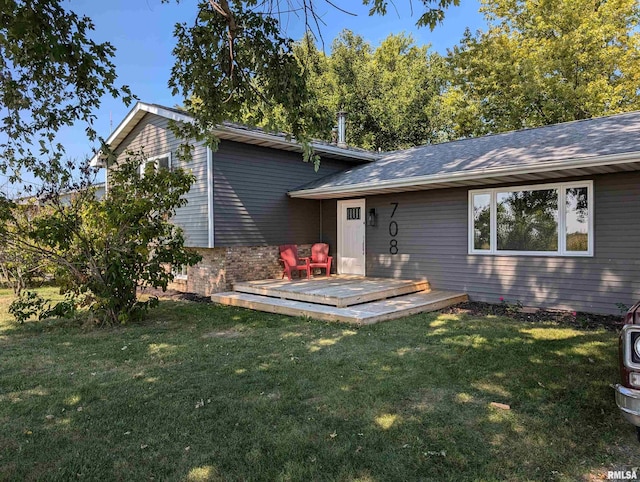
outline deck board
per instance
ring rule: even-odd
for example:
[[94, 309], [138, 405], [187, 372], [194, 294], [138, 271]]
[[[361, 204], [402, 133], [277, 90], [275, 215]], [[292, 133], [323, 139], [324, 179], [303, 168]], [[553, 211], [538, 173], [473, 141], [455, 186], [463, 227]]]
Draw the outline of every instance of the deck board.
[[334, 321], [350, 323], [360, 325], [367, 325], [424, 312], [433, 311], [467, 300], [467, 294], [458, 292], [439, 290], [404, 295], [388, 299], [374, 301], [347, 307], [339, 307], [288, 299], [274, 298], [250, 293], [234, 292], [219, 293], [212, 295], [212, 300], [219, 303], [273, 313], [294, 316], [305, 316], [324, 321]]
[[380, 278], [369, 278], [358, 276], [333, 276], [331, 277], [317, 277], [310, 280], [261, 280], [238, 283], [234, 284], [234, 291], [238, 292], [333, 306], [340, 308], [403, 295], [431, 290], [427, 280], [404, 280]]

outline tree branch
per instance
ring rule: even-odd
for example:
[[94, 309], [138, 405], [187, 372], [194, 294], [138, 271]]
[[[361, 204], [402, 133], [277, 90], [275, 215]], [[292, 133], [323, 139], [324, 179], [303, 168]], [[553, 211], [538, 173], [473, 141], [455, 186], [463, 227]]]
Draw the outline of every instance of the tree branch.
[[235, 57], [234, 52], [234, 41], [236, 37], [238, 28], [233, 12], [232, 12], [227, 0], [221, 0], [217, 2], [213, 0], [208, 0], [213, 9], [225, 19], [227, 24], [227, 37], [229, 48], [229, 53], [230, 59], [228, 77], [233, 77], [234, 69], [234, 61]]

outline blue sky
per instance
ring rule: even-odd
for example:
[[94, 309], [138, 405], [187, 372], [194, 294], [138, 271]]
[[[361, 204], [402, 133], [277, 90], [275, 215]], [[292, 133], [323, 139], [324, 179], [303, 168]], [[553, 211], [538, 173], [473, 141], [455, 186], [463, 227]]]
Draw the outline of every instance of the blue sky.
[[[167, 84], [173, 62], [171, 52], [174, 45], [173, 30], [176, 22], [194, 22], [197, 0], [183, 0], [179, 3], [162, 4], [159, 0], [68, 0], [62, 4], [80, 14], [85, 14], [92, 18], [95, 24], [94, 40], [111, 42], [117, 50], [114, 62], [119, 76], [118, 83], [129, 85], [132, 91], [142, 101], [168, 105], [180, 104], [182, 99], [172, 97]], [[397, 12], [391, 6], [387, 15], [369, 17], [367, 8], [362, 5], [360, 0], [353, 0], [337, 2], [345, 9], [357, 14], [353, 16], [342, 13], [320, 0], [316, 1], [325, 24], [322, 29], [326, 50], [341, 30], [349, 29], [362, 36], [375, 46], [391, 33], [411, 33], [418, 44], [431, 44], [433, 49], [443, 54], [459, 41], [466, 27], [476, 30], [485, 26], [477, 0], [461, 0], [459, 7], [451, 7], [447, 13], [445, 21], [432, 32], [427, 28], [416, 29], [417, 11], [421, 4], [420, 0], [413, 0], [413, 5], [416, 10], [412, 18], [410, 10], [410, 0], [396, 0], [395, 5], [406, 10]], [[114, 129], [130, 110], [120, 101], [106, 96], [97, 114], [96, 127], [100, 135], [107, 137], [110, 132], [110, 116]], [[93, 150], [84, 133], [81, 125], [61, 132], [60, 139], [65, 146], [69, 157], [79, 159], [86, 157]], [[303, 32], [302, 20], [292, 15], [286, 23], [287, 32], [292, 38], [299, 39]]]

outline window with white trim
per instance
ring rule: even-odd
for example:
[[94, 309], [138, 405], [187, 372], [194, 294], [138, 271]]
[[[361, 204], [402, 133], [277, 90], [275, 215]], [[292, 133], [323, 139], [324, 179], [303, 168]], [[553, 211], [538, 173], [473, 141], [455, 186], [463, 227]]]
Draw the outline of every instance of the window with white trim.
[[486, 189], [469, 191], [469, 254], [568, 256], [593, 256], [593, 181], [582, 181], [578, 182]]
[[140, 176], [144, 177], [145, 173], [152, 169], [156, 172], [161, 169], [171, 169], [171, 153], [169, 152], [164, 154], [147, 158], [146, 160], [141, 163], [140, 168]]
[[188, 266], [186, 265], [181, 265], [179, 266], [172, 266], [172, 270], [171, 270], [174, 277], [174, 279], [176, 279], [181, 280], [179, 279], [186, 280], [188, 277]]

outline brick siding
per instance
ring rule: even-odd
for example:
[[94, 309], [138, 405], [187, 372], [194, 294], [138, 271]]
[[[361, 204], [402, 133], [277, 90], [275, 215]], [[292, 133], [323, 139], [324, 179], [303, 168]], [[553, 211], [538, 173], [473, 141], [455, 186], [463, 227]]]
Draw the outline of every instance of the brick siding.
[[[279, 246], [255, 246], [253, 247], [232, 247], [207, 249], [198, 247], [197, 251], [202, 257], [202, 261], [196, 265], [187, 269], [187, 280], [177, 279], [167, 287], [179, 291], [196, 293], [207, 296], [214, 293], [232, 290], [233, 284], [237, 282], [265, 279], [280, 279], [282, 275], [282, 266], [279, 260]], [[310, 256], [311, 250], [311, 244], [298, 245], [298, 252], [300, 257]]]

